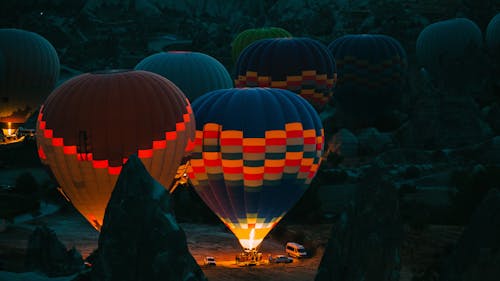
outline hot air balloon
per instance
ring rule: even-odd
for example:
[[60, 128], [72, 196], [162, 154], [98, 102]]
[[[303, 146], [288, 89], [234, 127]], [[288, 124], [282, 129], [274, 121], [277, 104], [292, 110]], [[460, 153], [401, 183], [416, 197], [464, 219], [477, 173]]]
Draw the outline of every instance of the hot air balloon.
[[189, 99], [192, 102], [198, 97], [210, 91], [219, 89], [232, 88], [233, 84], [231, 77], [223, 65], [213, 57], [199, 52], [181, 51], [171, 51], [154, 54], [145, 58], [136, 65], [135, 69], [149, 71], [160, 75], [168, 79], [178, 86]]
[[43, 37], [35, 33], [18, 29], [0, 29], [0, 126], [3, 130], [4, 135], [9, 136], [13, 136], [19, 126], [23, 124], [35, 111], [47, 96], [54, 88], [59, 75], [60, 64], [57, 53], [53, 46]]
[[[485, 41], [486, 41], [486, 45], [490, 51], [490, 52], [494, 53], [500, 51], [500, 13], [499, 13], [493, 17], [489, 23], [486, 30]], [[496, 55], [500, 57], [500, 55]]]
[[108, 71], [82, 74], [67, 81], [57, 88], [45, 101], [38, 116], [36, 137], [40, 156], [50, 168], [65, 194], [84, 217], [98, 230], [102, 224], [105, 208], [122, 167], [130, 155], [137, 154], [151, 175], [165, 187], [170, 187], [182, 159], [194, 144], [194, 117], [189, 102], [181, 90], [168, 80], [156, 74], [144, 71]]
[[324, 139], [322, 126], [318, 115], [312, 106], [303, 98], [287, 90], [266, 88], [250, 88], [238, 89], [234, 88], [210, 92], [197, 99], [193, 104], [196, 120], [196, 130], [195, 147], [192, 153], [188, 175], [197, 193], [209, 207], [235, 235], [244, 249], [255, 249], [269, 232], [283, 217], [302, 195], [315, 175], [319, 164]]
[[338, 38], [329, 44], [328, 47], [336, 61], [337, 66], [338, 80], [336, 85], [334, 99], [347, 115], [353, 115], [357, 120], [358, 125], [370, 125], [381, 114], [388, 110], [397, 106], [400, 100], [402, 88], [407, 68], [407, 58], [405, 50], [397, 40], [389, 36], [378, 34], [350, 34]]
[[238, 34], [235, 38], [231, 44], [232, 48], [232, 55], [233, 61], [236, 61], [239, 56], [244, 49], [249, 45], [254, 42], [261, 39], [274, 38], [281, 38], [292, 37], [292, 35], [286, 30], [282, 28], [276, 27], [265, 27], [261, 28], [254, 28], [245, 30]]
[[457, 18], [437, 22], [429, 25], [422, 30], [419, 35], [416, 42], [416, 50], [417, 58], [421, 66], [425, 67], [433, 79], [447, 82], [451, 85], [462, 79], [456, 75], [464, 74], [462, 78], [466, 78], [470, 73], [468, 67], [463, 66], [463, 62], [469, 57], [474, 56], [473, 52], [478, 51], [482, 45], [482, 34], [480, 28], [472, 21], [466, 18]]
[[266, 87], [287, 89], [300, 95], [311, 103], [318, 111], [322, 110], [329, 100], [332, 94], [332, 89], [336, 78], [335, 67], [335, 61], [326, 47], [318, 41], [308, 38], [277, 38], [258, 40], [247, 47], [240, 55], [236, 64], [236, 87]]

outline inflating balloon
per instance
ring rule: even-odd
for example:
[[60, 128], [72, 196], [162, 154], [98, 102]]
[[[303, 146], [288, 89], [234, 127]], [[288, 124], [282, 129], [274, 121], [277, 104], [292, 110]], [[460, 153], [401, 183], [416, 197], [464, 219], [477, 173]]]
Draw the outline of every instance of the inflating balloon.
[[255, 249], [268, 233], [300, 198], [315, 175], [319, 165], [324, 139], [322, 126], [318, 115], [312, 106], [303, 98], [287, 90], [266, 88], [221, 89], [205, 94], [192, 104], [196, 119], [196, 137], [188, 174], [195, 189], [202, 199], [237, 237], [244, 249]]
[[39, 107], [43, 100], [48, 96], [55, 86], [59, 75], [60, 64], [57, 53], [53, 46], [43, 37], [35, 33], [18, 29], [0, 29], [0, 127], [3, 131], [4, 135], [10, 136], [14, 134], [19, 126], [23, 124]]
[[99, 229], [102, 224], [105, 208], [122, 167], [130, 155], [137, 154], [153, 178], [157, 180], [166, 188], [170, 187], [182, 159], [193, 147], [195, 130], [194, 119], [190, 104], [182, 92], [170, 81], [156, 74], [143, 71], [121, 71], [105, 73], [89, 73], [80, 75], [67, 81], [56, 89], [43, 104], [38, 117], [36, 138], [40, 157], [50, 168], [65, 194], [73, 204], [95, 228]]

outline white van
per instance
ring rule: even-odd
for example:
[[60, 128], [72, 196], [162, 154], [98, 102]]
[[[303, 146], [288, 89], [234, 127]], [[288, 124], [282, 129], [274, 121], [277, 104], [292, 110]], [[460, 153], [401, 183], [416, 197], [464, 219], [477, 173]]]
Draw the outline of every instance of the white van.
[[297, 243], [292, 242], [288, 242], [287, 244], [286, 242], [286, 252], [289, 256], [297, 258], [302, 258], [307, 256], [307, 253], [304, 247], [301, 245]]

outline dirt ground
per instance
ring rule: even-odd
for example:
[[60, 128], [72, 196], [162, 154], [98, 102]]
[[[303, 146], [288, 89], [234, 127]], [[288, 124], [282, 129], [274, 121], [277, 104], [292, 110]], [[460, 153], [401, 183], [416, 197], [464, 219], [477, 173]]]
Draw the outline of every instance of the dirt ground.
[[[263, 262], [256, 266], [241, 266], [235, 264], [235, 256], [240, 252], [241, 248], [236, 238], [221, 225], [206, 225], [182, 223], [181, 226], [185, 231], [190, 252], [200, 265], [208, 280], [228, 281], [233, 280], [291, 280], [304, 281], [313, 280], [323, 252], [322, 248], [317, 250], [312, 257], [300, 260], [296, 259], [290, 264], [270, 264], [266, 262], [269, 254], [273, 255], [284, 254], [284, 243], [271, 239], [265, 239], [260, 248], [263, 255]], [[31, 233], [37, 225], [45, 224], [55, 231], [58, 237], [68, 248], [73, 247], [79, 250], [83, 257], [87, 256], [97, 247], [98, 239], [98, 232], [91, 227], [76, 211], [70, 210], [49, 215], [36, 220], [16, 225], [12, 225], [5, 231], [0, 234], [0, 258], [5, 261], [4, 270], [11, 271], [22, 271], [25, 251]], [[204, 256], [215, 256], [218, 266], [210, 267], [203, 265]], [[312, 232], [323, 231], [327, 237], [329, 227], [319, 226], [308, 228]]]
[[[208, 280], [226, 281], [239, 280], [265, 281], [272, 280], [305, 281], [314, 280], [317, 269], [324, 251], [322, 247], [318, 248], [310, 258], [296, 260], [289, 264], [270, 264], [265, 262], [257, 266], [240, 266], [235, 264], [235, 257], [240, 251], [240, 246], [236, 238], [221, 225], [209, 225], [180, 223], [186, 234], [189, 251], [200, 265]], [[10, 271], [22, 271], [24, 259], [24, 254], [30, 234], [37, 225], [45, 224], [54, 230], [60, 239], [68, 248], [75, 247], [86, 258], [97, 246], [99, 234], [75, 210], [64, 210], [30, 222], [9, 226], [6, 231], [0, 233], [0, 260], [4, 261], [3, 270]], [[410, 231], [406, 233], [405, 240], [401, 251], [403, 264], [400, 277], [400, 281], [410, 281], [415, 273], [420, 273], [430, 266], [437, 263], [442, 257], [447, 247], [457, 241], [464, 228], [455, 226], [436, 226], [432, 225], [420, 232]], [[329, 237], [331, 225], [301, 226], [288, 226], [289, 231], [299, 230], [305, 231], [305, 236], [316, 241], [318, 245], [324, 245]], [[269, 254], [273, 255], [284, 254], [284, 242], [268, 238], [262, 244], [260, 249], [263, 254], [263, 260], [267, 260]], [[215, 256], [218, 266], [210, 267], [203, 265], [204, 256]]]

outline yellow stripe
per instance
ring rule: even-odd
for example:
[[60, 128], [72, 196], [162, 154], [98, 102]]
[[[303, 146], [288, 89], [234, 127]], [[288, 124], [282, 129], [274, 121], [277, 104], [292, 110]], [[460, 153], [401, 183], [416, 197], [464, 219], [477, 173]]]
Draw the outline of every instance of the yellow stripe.
[[305, 166], [312, 165], [314, 161], [314, 159], [310, 158], [304, 158], [303, 160], [302, 158], [301, 165]]
[[320, 75], [316, 75], [316, 80], [327, 80], [327, 75], [325, 74], [318, 74]]
[[271, 77], [267, 76], [260, 76], [256, 79], [260, 82], [267, 82], [271, 80]]

